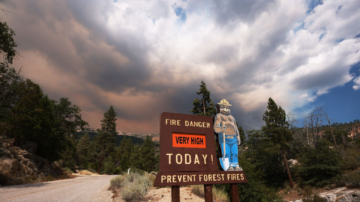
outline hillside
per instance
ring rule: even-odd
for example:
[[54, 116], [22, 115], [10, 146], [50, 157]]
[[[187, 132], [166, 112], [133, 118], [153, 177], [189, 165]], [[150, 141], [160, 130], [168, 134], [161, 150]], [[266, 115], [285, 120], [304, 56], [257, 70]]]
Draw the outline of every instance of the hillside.
[[[120, 146], [121, 142], [125, 136], [128, 138], [131, 138], [133, 144], [136, 145], [134, 144], [142, 145], [144, 141], [144, 139], [137, 137], [124, 135], [117, 135], [115, 141], [115, 146]], [[99, 134], [95, 132], [86, 132], [88, 133], [90, 137], [90, 141], [93, 141], [96, 134], [97, 135]], [[86, 133], [84, 132], [77, 132], [76, 135], [76, 136], [78, 140]]]

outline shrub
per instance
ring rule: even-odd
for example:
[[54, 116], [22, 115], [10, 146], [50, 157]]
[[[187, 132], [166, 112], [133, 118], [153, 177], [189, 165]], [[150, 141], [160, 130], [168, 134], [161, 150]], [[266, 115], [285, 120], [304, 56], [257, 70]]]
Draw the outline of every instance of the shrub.
[[308, 147], [303, 154], [299, 159], [301, 164], [298, 168], [298, 173], [302, 180], [302, 185], [323, 186], [331, 183], [333, 178], [337, 176], [341, 173], [341, 167], [342, 165], [338, 153], [334, 150], [329, 148], [330, 144], [326, 139], [321, 139], [317, 145], [316, 149]]
[[97, 173], [97, 171], [90, 167], [87, 169], [87, 170], [93, 173]]
[[111, 187], [109, 187], [113, 189], [117, 188], [116, 189], [122, 188], [121, 195], [122, 195], [122, 199], [127, 202], [134, 201], [138, 201], [142, 199], [145, 195], [147, 191], [152, 185], [152, 183], [154, 176], [148, 175], [141, 175], [137, 173], [131, 173], [130, 175], [126, 175], [118, 176], [114, 178], [110, 181]]
[[54, 176], [53, 177], [50, 173], [48, 176], [46, 176], [45, 180], [48, 181], [53, 181], [55, 179]]
[[116, 177], [112, 179], [111, 178], [110, 184], [110, 188], [112, 189], [116, 189], [114, 188], [118, 189], [120, 188], [124, 180], [124, 177], [123, 176], [120, 176]]
[[122, 196], [123, 200], [127, 202], [132, 201], [138, 201], [142, 199], [145, 195], [149, 187], [151, 187], [151, 183], [149, 179], [149, 176], [141, 175], [136, 173], [132, 173], [132, 174], [124, 176], [124, 178], [125, 178], [123, 182], [124, 186], [122, 192]]
[[123, 172], [121, 168], [119, 167], [118, 167], [113, 170], [113, 174], [122, 174]]
[[61, 168], [66, 172], [69, 173], [73, 173], [73, 172], [70, 168], [66, 167], [63, 167], [65, 168]]
[[338, 177], [336, 181], [336, 185], [339, 186], [343, 186], [354, 187], [360, 187], [360, 175], [359, 171], [348, 171], [344, 173], [343, 174], [343, 175]]
[[[212, 191], [213, 197], [213, 201], [218, 202], [225, 202], [229, 201], [228, 195], [223, 188], [217, 188], [214, 186], [213, 185]], [[198, 196], [203, 198], [205, 197], [204, 190], [204, 185], [192, 185], [191, 188], [193, 193]]]
[[198, 196], [200, 197], [204, 197], [205, 196], [204, 191], [204, 186], [202, 185], [192, 185], [191, 188], [193, 193]]
[[217, 189], [214, 185], [212, 190], [213, 196], [213, 201], [218, 202], [228, 202], [229, 200], [228, 196], [224, 189], [218, 188]]
[[143, 170], [136, 168], [130, 168], [130, 173], [135, 173], [140, 175], [144, 175], [146, 172]]
[[86, 170], [82, 170], [78, 173], [81, 175], [91, 175], [92, 173], [90, 171]]

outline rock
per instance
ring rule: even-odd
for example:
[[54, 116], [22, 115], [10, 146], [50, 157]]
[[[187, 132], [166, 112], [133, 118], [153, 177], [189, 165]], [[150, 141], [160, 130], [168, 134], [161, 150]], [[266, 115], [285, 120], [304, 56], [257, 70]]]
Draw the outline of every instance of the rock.
[[347, 190], [347, 188], [345, 187], [340, 187], [342, 188], [337, 188], [332, 190], [328, 192], [322, 193], [321, 192], [320, 197], [326, 199], [326, 202], [360, 202], [360, 190]]
[[59, 166], [33, 154], [36, 150], [37, 146], [35, 143], [29, 142], [30, 141], [21, 143], [26, 149], [26, 150], [14, 145], [13, 139], [4, 136], [0, 136], [0, 140], [1, 148], [2, 155], [0, 159], [0, 176], [5, 179], [1, 181], [2, 185], [16, 184], [29, 183], [39, 181], [38, 179], [45, 179], [45, 176], [50, 174], [54, 177], [64, 175], [63, 170]]
[[294, 159], [290, 159], [286, 162], [288, 162], [289, 167], [291, 167], [297, 164], [298, 164], [298, 160]]
[[24, 149], [30, 153], [33, 154], [35, 154], [37, 150], [37, 144], [33, 142], [29, 141], [23, 141], [22, 143], [21, 141], [20, 147]]

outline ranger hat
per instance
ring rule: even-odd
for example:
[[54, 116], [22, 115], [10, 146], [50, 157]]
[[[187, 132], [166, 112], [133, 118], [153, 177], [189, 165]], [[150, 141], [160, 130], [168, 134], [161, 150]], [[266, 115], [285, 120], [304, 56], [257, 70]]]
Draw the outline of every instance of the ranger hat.
[[222, 99], [218, 104], [224, 106], [233, 106], [230, 104], [229, 103], [226, 99]]

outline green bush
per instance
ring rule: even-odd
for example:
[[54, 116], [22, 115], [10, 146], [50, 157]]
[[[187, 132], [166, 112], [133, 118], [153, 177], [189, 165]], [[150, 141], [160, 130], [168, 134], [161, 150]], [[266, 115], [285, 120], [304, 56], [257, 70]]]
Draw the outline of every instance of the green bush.
[[301, 155], [299, 159], [301, 166], [294, 168], [301, 179], [301, 185], [304, 186], [308, 185], [315, 186], [323, 186], [331, 183], [334, 177], [340, 175], [342, 165], [339, 154], [333, 149], [329, 148], [330, 144], [326, 139], [321, 139], [316, 147], [317, 148], [306, 148], [305, 152]]
[[121, 168], [122, 167], [118, 167], [113, 170], [113, 174], [122, 174], [123, 172]]
[[337, 178], [336, 183], [337, 186], [341, 186], [356, 187], [360, 187], [360, 172], [358, 171], [347, 171], [342, 174], [342, 175]]

